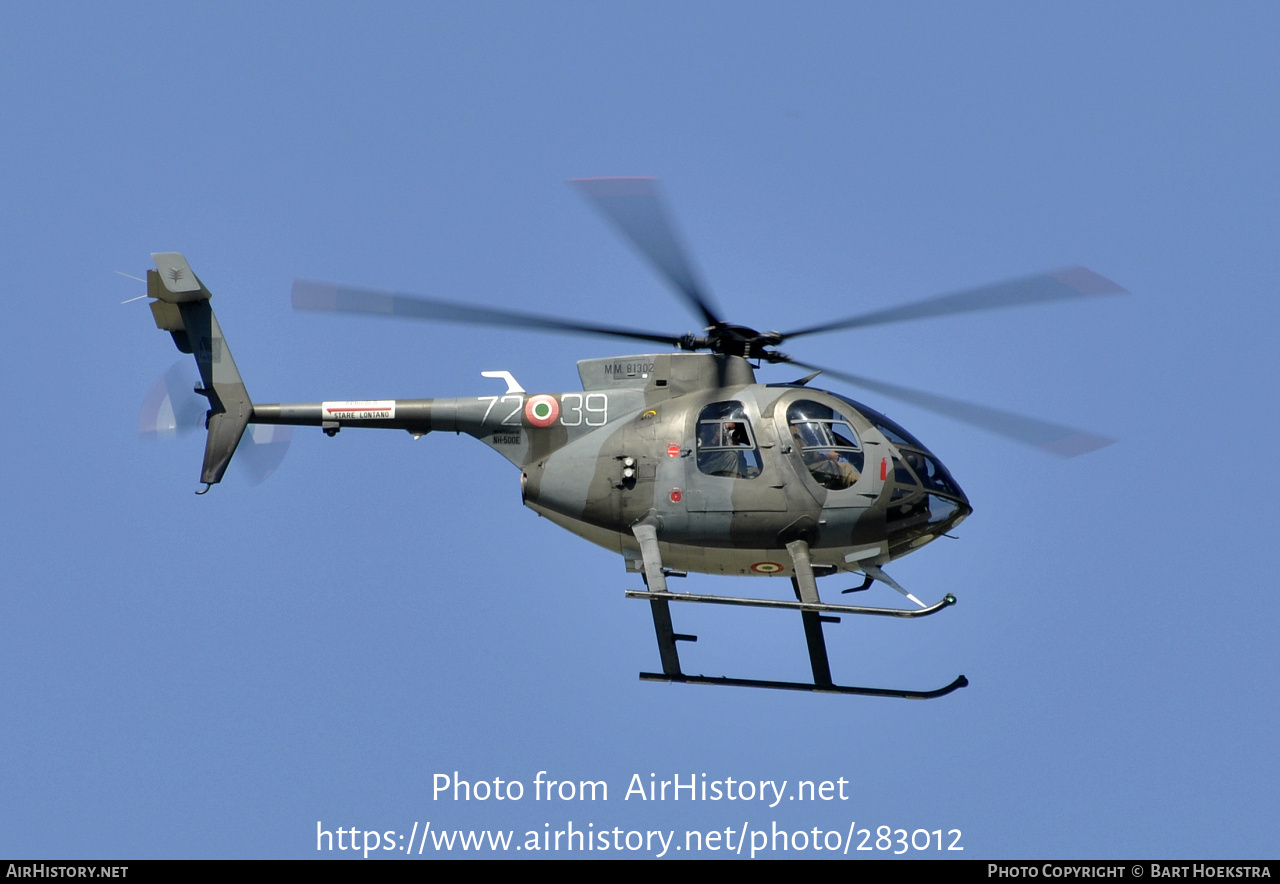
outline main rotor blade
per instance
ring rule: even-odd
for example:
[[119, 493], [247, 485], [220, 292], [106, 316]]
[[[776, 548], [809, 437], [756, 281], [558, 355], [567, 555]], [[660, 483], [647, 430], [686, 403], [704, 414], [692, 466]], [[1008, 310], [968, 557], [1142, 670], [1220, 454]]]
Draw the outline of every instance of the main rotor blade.
[[584, 323], [527, 313], [474, 306], [410, 295], [296, 279], [292, 289], [292, 304], [295, 309], [362, 314], [479, 325], [546, 330], [580, 334], [601, 335], [641, 340], [678, 346], [683, 337], [624, 328]]
[[844, 319], [800, 329], [783, 335], [784, 339], [824, 332], [969, 312], [1043, 303], [1074, 298], [1127, 293], [1121, 286], [1085, 267], [1076, 266], [1053, 272], [1026, 277], [939, 296], [909, 304], [866, 313]]
[[815, 369], [849, 383], [952, 418], [983, 430], [1066, 458], [1078, 456], [1112, 444], [1117, 440], [1073, 428], [1014, 413], [848, 374], [793, 360], [786, 361], [804, 368]]
[[573, 179], [571, 183], [593, 204], [684, 297], [710, 327], [722, 324], [710, 297], [698, 280], [664, 209], [655, 178], [618, 178]]

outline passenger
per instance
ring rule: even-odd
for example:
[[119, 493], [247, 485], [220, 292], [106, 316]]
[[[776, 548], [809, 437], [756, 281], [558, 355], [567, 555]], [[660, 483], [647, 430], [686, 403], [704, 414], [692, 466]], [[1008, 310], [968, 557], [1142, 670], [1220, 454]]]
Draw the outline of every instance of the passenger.
[[[699, 440], [698, 465], [700, 471], [708, 475], [721, 477], [740, 478], [744, 477], [742, 452], [726, 446], [725, 438], [732, 438], [730, 427], [738, 427], [738, 431], [745, 437], [745, 430], [735, 424], [723, 425], [718, 422], [699, 424]], [[749, 440], [745, 444], [749, 446]]]

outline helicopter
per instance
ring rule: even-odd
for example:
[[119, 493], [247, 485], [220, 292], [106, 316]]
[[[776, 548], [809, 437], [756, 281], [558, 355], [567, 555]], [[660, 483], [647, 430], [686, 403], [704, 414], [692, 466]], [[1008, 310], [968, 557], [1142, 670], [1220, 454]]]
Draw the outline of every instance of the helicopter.
[[[838, 685], [832, 677], [823, 627], [847, 614], [917, 619], [955, 605], [953, 594], [927, 605], [885, 573], [885, 566], [950, 532], [972, 513], [971, 503], [940, 459], [904, 427], [855, 399], [808, 386], [820, 374], [939, 413], [1062, 457], [1087, 453], [1115, 440], [1065, 426], [812, 365], [775, 349], [784, 342], [814, 334], [976, 311], [1125, 293], [1118, 284], [1082, 266], [1030, 276], [777, 333], [727, 322], [693, 269], [652, 178], [595, 178], [570, 182], [667, 282], [703, 323], [702, 332], [676, 335], [299, 279], [291, 290], [294, 309], [604, 336], [664, 345], [665, 351], [578, 361], [582, 391], [529, 393], [508, 370], [481, 373], [506, 389], [473, 397], [264, 404], [252, 402], [210, 304], [211, 294], [179, 252], [155, 253], [145, 281], [155, 325], [170, 333], [179, 351], [193, 355], [201, 378], [194, 392], [208, 400], [201, 495], [220, 481], [248, 428], [315, 426], [331, 437], [348, 428], [398, 429], [419, 437], [442, 430], [476, 437], [519, 469], [522, 502], [539, 516], [622, 557], [627, 572], [640, 574], [646, 589], [626, 591], [625, 597], [649, 601], [662, 671], [639, 673], [642, 680], [927, 699], [945, 695], [969, 684], [964, 675], [933, 691]], [[670, 608], [672, 601], [799, 611], [813, 676], [811, 683], [690, 675], [682, 670], [677, 644], [698, 639], [675, 631]], [[793, 599], [673, 592], [667, 580], [692, 573], [790, 578]], [[862, 583], [841, 592], [861, 592], [878, 582], [902, 594], [914, 608], [826, 603], [818, 592], [819, 577], [862, 577]], [[764, 364], [797, 367], [809, 374], [783, 383], [760, 383], [754, 372]]]

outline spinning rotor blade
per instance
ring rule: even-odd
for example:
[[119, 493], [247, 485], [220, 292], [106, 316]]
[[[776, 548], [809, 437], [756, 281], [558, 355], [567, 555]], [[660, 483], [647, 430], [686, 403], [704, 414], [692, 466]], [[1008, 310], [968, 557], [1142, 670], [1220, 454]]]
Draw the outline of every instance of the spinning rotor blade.
[[[139, 418], [139, 436], [144, 440], [176, 437], [204, 427], [208, 401], [193, 391], [198, 377], [191, 369], [187, 360], [178, 360], [157, 379], [144, 399]], [[279, 467], [288, 451], [293, 433], [292, 426], [250, 424], [235, 451], [234, 462], [252, 485], [261, 484]]]
[[239, 466], [251, 485], [261, 484], [279, 467], [289, 449], [293, 434], [293, 427], [285, 425], [250, 424], [237, 449], [234, 460]]
[[144, 439], [167, 438], [187, 433], [203, 426], [208, 403], [194, 392], [196, 376], [188, 367], [187, 360], [178, 360], [157, 379], [144, 399], [139, 416], [139, 436]]
[[1077, 266], [1045, 274], [1031, 276], [943, 295], [905, 305], [866, 313], [785, 333], [783, 339], [824, 332], [984, 310], [997, 309], [1084, 297], [1128, 293], [1121, 286], [1087, 268]]
[[655, 178], [607, 178], [575, 179], [571, 182], [640, 252], [684, 297], [705, 321], [707, 328], [722, 324], [708, 294], [698, 280], [662, 205]]
[[411, 295], [304, 280], [295, 280], [292, 290], [292, 304], [295, 309], [386, 316], [424, 320], [527, 329], [532, 328], [570, 333], [612, 336], [667, 344], [678, 347], [683, 337], [610, 326], [584, 323], [526, 313], [474, 306]]
[[793, 360], [786, 361], [803, 368], [815, 369], [846, 382], [952, 418], [984, 430], [1065, 458], [1078, 456], [1112, 444], [1117, 440], [1022, 415], [844, 373]]

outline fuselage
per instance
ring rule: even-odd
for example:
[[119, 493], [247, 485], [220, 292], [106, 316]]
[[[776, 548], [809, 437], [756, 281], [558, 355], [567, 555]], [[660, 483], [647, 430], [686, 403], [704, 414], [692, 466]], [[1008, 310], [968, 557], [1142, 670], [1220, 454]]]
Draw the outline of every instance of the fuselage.
[[[634, 570], [640, 556], [630, 526], [650, 515], [656, 520], [664, 565], [679, 570], [732, 574], [790, 574], [786, 543], [806, 539], [816, 566], [841, 570], [861, 561], [879, 565], [919, 548], [958, 523], [972, 511], [967, 499], [938, 459], [906, 431], [872, 409], [834, 394], [798, 385], [756, 384], [749, 364], [733, 357], [666, 355], [667, 384], [663, 384], [663, 355], [587, 361], [581, 376], [600, 407], [624, 409], [605, 424], [542, 456], [522, 460], [522, 491], [526, 505], [569, 530], [625, 556]], [[644, 393], [643, 403], [599, 387], [598, 363], [654, 367], [628, 390]], [[699, 361], [703, 383], [671, 389], [672, 362]]]
[[805, 539], [818, 569], [855, 570], [860, 562], [879, 565], [913, 551], [953, 527], [972, 511], [967, 499], [940, 461], [913, 436], [878, 412], [842, 396], [796, 384], [759, 385], [747, 360], [729, 356], [665, 353], [580, 361], [583, 391], [532, 395], [510, 382], [506, 394], [449, 399], [317, 403], [255, 407], [255, 422], [398, 428], [418, 434], [448, 429], [477, 437], [521, 469], [522, 498], [528, 507], [571, 532], [622, 555], [631, 571], [640, 569], [640, 551], [631, 526], [647, 518], [657, 527], [664, 565], [675, 570], [744, 575], [791, 575], [787, 543]]

